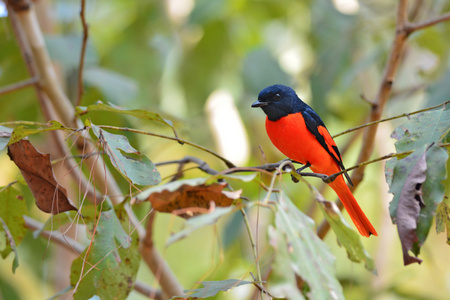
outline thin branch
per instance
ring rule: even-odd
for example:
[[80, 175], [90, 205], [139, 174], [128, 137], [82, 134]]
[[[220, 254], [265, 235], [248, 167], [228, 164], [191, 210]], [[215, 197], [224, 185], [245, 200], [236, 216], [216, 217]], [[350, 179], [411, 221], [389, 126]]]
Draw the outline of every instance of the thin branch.
[[139, 130], [130, 128], [102, 125], [97, 126], [103, 129], [111, 129], [115, 130], [131, 132], [146, 135], [157, 137], [170, 140], [176, 141], [179, 143], [186, 144], [201, 150], [210, 154], [223, 161], [227, 166], [227, 167], [232, 168], [236, 166], [232, 163], [232, 162], [211, 150], [207, 148], [189, 141], [175, 137], [168, 136]]
[[0, 89], [0, 95], [2, 95], [13, 92], [17, 90], [25, 88], [29, 86], [35, 85], [38, 81], [38, 79], [33, 77], [34, 78], [32, 78], [15, 83], [8, 85]]
[[406, 117], [423, 112], [435, 109], [441, 107], [445, 107], [448, 103], [449, 105], [450, 101], [449, 99], [448, 101], [446, 101], [441, 104], [423, 109], [416, 111], [408, 113], [404, 113], [399, 115], [388, 118], [378, 120], [371, 122], [366, 123], [359, 126], [354, 127], [339, 133], [333, 136], [333, 138], [361, 129], [367, 127], [378, 124], [384, 122], [389, 121], [400, 118]]
[[441, 16], [431, 20], [426, 21], [421, 23], [415, 24], [410, 24], [406, 26], [405, 30], [410, 34], [416, 31], [430, 27], [439, 23], [445, 22], [450, 20], [450, 12], [446, 13]]
[[77, 100], [75, 106], [79, 106], [81, 103], [82, 97], [84, 92], [83, 77], [83, 72], [87, 42], [88, 38], [88, 25], [85, 18], [85, 0], [81, 0], [81, 4], [80, 17], [83, 29], [83, 36], [82, 45], [79, 63], [78, 78], [78, 91]]

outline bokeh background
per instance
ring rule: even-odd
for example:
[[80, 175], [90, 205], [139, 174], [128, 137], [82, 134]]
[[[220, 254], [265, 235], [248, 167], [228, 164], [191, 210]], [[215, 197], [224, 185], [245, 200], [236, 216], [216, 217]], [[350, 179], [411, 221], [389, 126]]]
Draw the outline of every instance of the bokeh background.
[[[180, 137], [214, 150], [241, 167], [279, 161], [284, 158], [270, 143], [265, 132], [263, 111], [249, 107], [261, 89], [268, 85], [279, 83], [292, 86], [303, 100], [318, 111], [332, 135], [364, 123], [371, 107], [360, 97], [373, 98], [379, 86], [395, 30], [395, 1], [320, 0], [312, 1], [286, 0], [179, 0], [155, 1], [98, 0], [86, 2], [89, 35], [84, 72], [85, 93], [81, 105], [88, 105], [100, 100], [129, 108], [138, 108], [156, 112], [173, 121]], [[450, 250], [444, 234], [437, 235], [433, 228], [420, 256], [424, 263], [404, 267], [397, 232], [388, 215], [388, 204], [391, 199], [384, 176], [384, 162], [367, 166], [365, 177], [355, 195], [378, 231], [379, 237], [362, 240], [377, 265], [378, 275], [371, 274], [361, 265], [348, 261], [345, 251], [337, 245], [334, 233], [330, 232], [326, 239], [336, 257], [337, 272], [347, 299], [450, 299]], [[254, 261], [241, 216], [233, 216], [212, 227], [202, 229], [168, 248], [163, 245], [172, 232], [182, 229], [183, 221], [161, 213], [157, 219], [156, 243], [185, 288], [191, 288], [198, 281], [246, 277]], [[413, 34], [407, 44], [407, 49], [394, 84], [393, 94], [383, 114], [388, 117], [438, 104], [450, 99], [450, 21]], [[0, 299], [45, 299], [68, 285], [70, 261], [75, 256], [43, 239], [35, 239], [29, 233], [19, 247], [20, 265], [15, 274], [11, 273], [12, 255], [0, 262]], [[80, 0], [40, 0], [35, 2], [42, 31], [62, 84], [74, 103], [77, 95], [77, 78], [82, 32], [79, 15]], [[226, 169], [223, 163], [200, 150], [174, 142], [151, 137], [126, 134], [132, 145], [155, 162], [179, 159], [187, 155], [200, 157], [217, 170]], [[29, 78], [7, 16], [4, 12], [0, 22], [0, 87]], [[0, 96], [0, 121], [44, 121], [33, 88], [28, 88]], [[158, 124], [115, 114], [99, 112], [87, 115], [96, 124], [124, 126], [171, 135], [171, 130]], [[319, 222], [324, 218], [315, 208], [306, 185], [292, 183], [286, 176], [285, 187], [296, 204]], [[390, 134], [404, 119], [381, 124], [377, 137], [374, 158], [395, 151]], [[360, 134], [339, 136], [335, 141], [343, 150], [346, 167], [354, 164], [360, 150]], [[426, 20], [450, 10], [450, 0], [426, 1], [415, 14], [415, 20]], [[19, 172], [3, 150], [0, 154], [0, 185], [4, 186], [18, 178]], [[254, 290], [246, 286], [218, 295], [216, 299], [248, 299]], [[261, 265], [270, 262], [271, 256], [265, 229], [257, 232], [262, 253]], [[272, 221], [270, 213], [255, 210], [250, 217], [261, 229]], [[156, 282], [146, 266], [142, 265], [137, 278], [156, 287]], [[244, 195], [252, 200], [261, 199], [262, 190], [255, 184], [246, 188]], [[42, 152], [51, 152], [48, 136], [32, 137]], [[30, 192], [24, 189], [30, 211], [43, 221], [48, 217], [36, 211]], [[176, 172], [175, 165], [158, 168], [164, 178]], [[199, 170], [186, 172], [187, 177], [203, 176]], [[335, 200], [334, 192], [324, 189], [326, 199]], [[115, 173], [126, 194], [129, 185]], [[134, 291], [128, 299], [146, 299]], [[310, 179], [315, 185], [322, 186], [318, 180]]]

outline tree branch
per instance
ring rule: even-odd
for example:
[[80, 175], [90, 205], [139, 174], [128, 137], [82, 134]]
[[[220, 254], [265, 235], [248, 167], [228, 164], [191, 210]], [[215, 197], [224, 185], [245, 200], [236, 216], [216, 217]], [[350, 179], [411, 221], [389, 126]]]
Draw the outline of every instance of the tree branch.
[[86, 23], [85, 14], [85, 0], [81, 0], [81, 2], [80, 17], [83, 29], [83, 37], [80, 58], [79, 62], [78, 79], [78, 91], [77, 100], [75, 106], [79, 106], [81, 104], [82, 96], [84, 92], [83, 77], [83, 72], [87, 42], [88, 38], [88, 24]]
[[12, 84], [6, 86], [1, 89], [0, 90], [0, 95], [2, 95], [13, 92], [20, 89], [36, 84], [38, 81], [38, 79], [36, 78], [32, 78], [25, 80]]
[[450, 20], [450, 12], [447, 13], [434, 19], [429, 20], [421, 23], [415, 24], [410, 24], [406, 26], [405, 30], [410, 34], [416, 31], [430, 27], [435, 25], [439, 23], [445, 22]]

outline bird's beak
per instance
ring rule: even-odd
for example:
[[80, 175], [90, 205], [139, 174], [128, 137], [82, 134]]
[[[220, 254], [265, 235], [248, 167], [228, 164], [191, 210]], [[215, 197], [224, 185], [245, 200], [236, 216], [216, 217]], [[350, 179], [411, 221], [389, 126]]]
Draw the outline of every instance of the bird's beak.
[[251, 107], [261, 107], [265, 106], [269, 104], [268, 102], [262, 102], [258, 100], [252, 104]]

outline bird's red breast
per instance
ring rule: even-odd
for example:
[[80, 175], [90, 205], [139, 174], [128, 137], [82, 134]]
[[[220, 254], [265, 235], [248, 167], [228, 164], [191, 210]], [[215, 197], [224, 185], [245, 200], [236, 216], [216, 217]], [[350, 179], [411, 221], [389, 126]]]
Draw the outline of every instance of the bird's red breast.
[[[273, 144], [284, 154], [288, 157], [303, 164], [310, 163], [312, 172], [331, 175], [340, 171], [339, 167], [330, 155], [318, 141], [314, 135], [308, 130], [301, 112], [293, 114], [290, 114], [276, 121], [271, 121], [266, 117], [266, 131]], [[325, 127], [319, 125], [319, 132], [324, 138], [328, 148], [332, 154], [338, 157], [332, 146], [337, 146]]]

